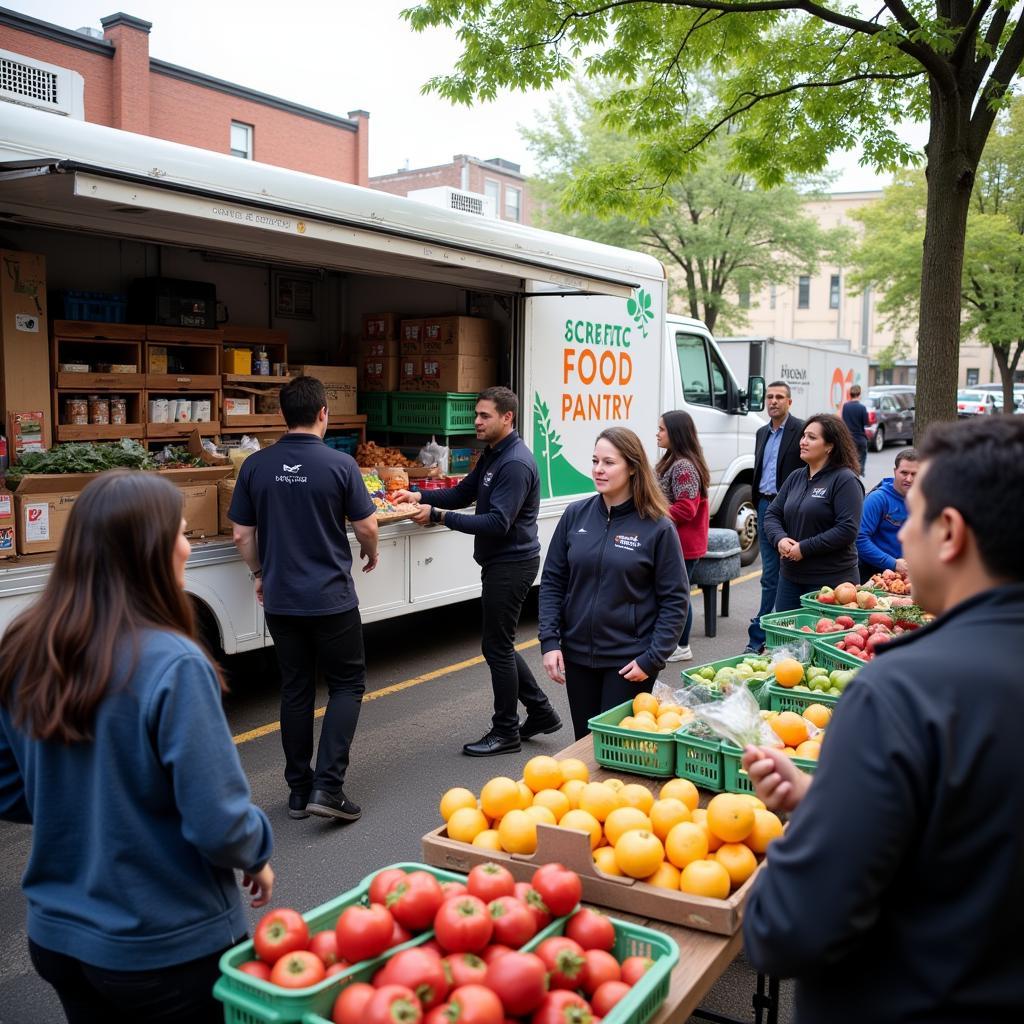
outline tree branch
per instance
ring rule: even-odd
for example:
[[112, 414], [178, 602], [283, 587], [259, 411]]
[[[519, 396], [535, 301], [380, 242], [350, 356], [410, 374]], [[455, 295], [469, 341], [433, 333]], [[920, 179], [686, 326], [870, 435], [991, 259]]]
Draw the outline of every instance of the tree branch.
[[998, 104], [991, 102], [1000, 98], [1005, 94], [1010, 82], [1016, 75], [1024, 58], [1024, 19], [1017, 22], [989, 78], [982, 91], [971, 118], [969, 130], [971, 150], [976, 165], [979, 160], [993, 123], [998, 113]]
[[910, 34], [920, 29], [920, 25], [903, 3], [902, 0], [884, 0], [884, 6], [889, 9], [900, 26]]
[[950, 62], [955, 66], [959, 67], [966, 57], [968, 48], [973, 49], [977, 32], [983, 19], [991, 6], [991, 0], [981, 0], [963, 27], [962, 33], [950, 57]]

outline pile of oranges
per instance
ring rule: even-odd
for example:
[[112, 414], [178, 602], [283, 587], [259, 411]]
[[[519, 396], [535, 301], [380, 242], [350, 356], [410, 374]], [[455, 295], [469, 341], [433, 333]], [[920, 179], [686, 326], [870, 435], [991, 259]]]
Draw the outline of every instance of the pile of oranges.
[[643, 692], [636, 695], [632, 703], [633, 715], [628, 715], [618, 723], [618, 727], [641, 732], [667, 734], [673, 733], [694, 716], [692, 711], [677, 704], [666, 702], [662, 703], [649, 692]]
[[813, 760], [818, 759], [823, 741], [832, 715], [832, 710], [821, 704], [816, 703], [809, 706], [800, 714], [793, 711], [768, 711], [761, 713], [783, 745], [785, 753], [792, 757]]
[[752, 795], [721, 794], [713, 798], [706, 809], [699, 808], [697, 786], [685, 779], [669, 779], [656, 794], [643, 785], [613, 778], [592, 783], [583, 761], [537, 756], [526, 763], [521, 781], [499, 776], [486, 782], [478, 797], [465, 788], [449, 789], [439, 803], [449, 838], [488, 850], [529, 855], [536, 851], [539, 822], [580, 831], [587, 834], [596, 867], [605, 874], [630, 877], [659, 888], [724, 899], [750, 877], [770, 842], [782, 834], [782, 822]]

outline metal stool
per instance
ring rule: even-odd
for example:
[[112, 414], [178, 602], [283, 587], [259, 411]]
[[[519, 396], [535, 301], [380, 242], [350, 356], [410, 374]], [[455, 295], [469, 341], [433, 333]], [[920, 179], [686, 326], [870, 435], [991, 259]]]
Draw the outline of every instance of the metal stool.
[[730, 581], [740, 576], [741, 562], [741, 550], [736, 530], [713, 528], [709, 531], [708, 552], [698, 560], [690, 577], [690, 583], [701, 588], [704, 603], [705, 637], [714, 638], [717, 633], [717, 586], [722, 586], [721, 616], [729, 617], [729, 593]]

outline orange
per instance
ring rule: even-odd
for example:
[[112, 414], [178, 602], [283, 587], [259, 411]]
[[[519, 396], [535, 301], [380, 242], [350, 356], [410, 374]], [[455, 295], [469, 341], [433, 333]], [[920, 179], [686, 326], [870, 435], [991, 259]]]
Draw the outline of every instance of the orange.
[[774, 672], [777, 683], [785, 687], [792, 687], [804, 682], [804, 669], [800, 662], [790, 658], [777, 661], [774, 666]]
[[516, 809], [510, 811], [502, 817], [498, 830], [501, 846], [507, 853], [531, 854], [536, 851], [537, 843], [537, 822], [525, 811]]
[[460, 787], [455, 787], [446, 791], [440, 801], [439, 808], [442, 818], [447, 822], [455, 811], [461, 808], [477, 808], [477, 798], [470, 790]]
[[632, 709], [635, 716], [640, 712], [645, 711], [655, 717], [658, 715], [660, 705], [658, 700], [649, 692], [640, 692], [634, 698], [632, 704]]
[[646, 884], [674, 891], [679, 891], [680, 870], [667, 861], [662, 863], [653, 874], [643, 879]]
[[688, 710], [677, 704], [673, 703], [661, 703], [659, 707], [659, 717], [664, 714], [672, 712], [679, 715], [682, 717], [686, 714]]
[[661, 842], [652, 832], [645, 830], [632, 830], [624, 833], [614, 845], [615, 856], [619, 867], [625, 875], [638, 879], [646, 878], [654, 873], [664, 860], [664, 848]]
[[645, 813], [638, 808], [629, 806], [625, 806], [614, 809], [608, 816], [604, 823], [604, 831], [610, 845], [614, 846], [623, 833], [632, 830], [651, 830], [652, 826], [651, 821]]
[[583, 831], [589, 834], [592, 850], [597, 849], [601, 842], [603, 835], [601, 824], [593, 815], [584, 810], [576, 809], [570, 811], [558, 822], [561, 827]]
[[653, 804], [649, 813], [652, 829], [663, 842], [674, 825], [691, 820], [691, 812], [680, 800], [673, 798], [660, 799]]
[[533, 806], [545, 807], [551, 811], [556, 820], [560, 820], [562, 816], [571, 809], [570, 798], [558, 789], [545, 789], [536, 794], [533, 801]]
[[659, 799], [676, 798], [686, 805], [691, 812], [699, 805], [699, 793], [696, 785], [689, 780], [677, 778], [670, 780], [663, 785], [659, 793]]
[[526, 808], [523, 812], [533, 819], [538, 824], [542, 823], [552, 825], [557, 825], [557, 818], [551, 809], [542, 805], [535, 804]]
[[707, 824], [710, 832], [726, 843], [739, 843], [753, 830], [755, 808], [747, 801], [734, 794], [723, 793], [715, 796], [709, 803], [707, 809]]
[[691, 813], [693, 823], [701, 827], [705, 834], [707, 840], [709, 852], [715, 852], [721, 845], [723, 841], [713, 834], [710, 830], [707, 823], [707, 811], [703, 808], [696, 808]]
[[456, 841], [470, 843], [482, 832], [488, 829], [488, 822], [483, 812], [476, 808], [467, 808], [456, 809], [447, 823], [447, 832], [450, 838]]
[[534, 793], [521, 778], [517, 783], [519, 794], [519, 800], [518, 809], [524, 810], [533, 804]]
[[570, 779], [561, 786], [559, 791], [565, 795], [568, 799], [570, 804], [570, 809], [574, 809], [578, 808], [580, 794], [586, 784], [584, 781], [577, 779]]
[[796, 747], [795, 756], [804, 759], [817, 760], [820, 754], [821, 744], [815, 740], [810, 739], [801, 743]]
[[688, 893], [713, 898], [724, 899], [729, 896], [731, 883], [730, 876], [724, 867], [716, 861], [708, 860], [697, 860], [688, 864], [683, 868], [680, 879], [680, 891]]
[[707, 857], [709, 845], [705, 829], [694, 822], [680, 822], [670, 830], [665, 841], [665, 849], [668, 860], [678, 868], [683, 868], [690, 863]]
[[593, 851], [593, 857], [595, 865], [600, 872], [615, 876], [622, 876], [622, 873], [618, 866], [615, 856], [614, 850], [608, 846], [603, 846]]
[[520, 793], [518, 785], [514, 780], [506, 777], [496, 777], [488, 781], [481, 790], [480, 799], [481, 810], [491, 819], [497, 819], [502, 817], [511, 810], [520, 809]]
[[832, 709], [820, 704], [815, 703], [804, 709], [802, 716], [820, 729], [825, 729], [830, 722], [832, 715]]
[[541, 754], [530, 759], [523, 768], [523, 780], [534, 794], [544, 789], [557, 789], [565, 781], [559, 763], [555, 758]]
[[711, 857], [723, 866], [729, 875], [733, 888], [738, 888], [753, 874], [757, 867], [757, 860], [751, 849], [742, 843], [724, 843]]
[[809, 735], [808, 722], [803, 717], [792, 711], [784, 711], [770, 721], [770, 725], [785, 746], [794, 748], [807, 739]]
[[603, 783], [587, 783], [580, 794], [579, 807], [590, 814], [600, 822], [605, 821], [609, 814], [621, 804], [618, 793], [609, 786]]
[[666, 728], [670, 729], [674, 731], [682, 725], [682, 717], [678, 714], [674, 712], [662, 712], [657, 719], [657, 724], [659, 729]]
[[783, 834], [783, 827], [781, 821], [776, 814], [767, 810], [755, 809], [754, 815], [755, 820], [753, 829], [744, 842], [757, 854], [765, 853], [770, 843]]
[[633, 716], [629, 715], [624, 718], [618, 723], [619, 727], [632, 730], [637, 727], [637, 721]]
[[654, 796], [646, 786], [636, 783], [631, 783], [623, 786], [619, 793], [619, 797], [625, 806], [636, 807], [648, 815], [654, 802]]
[[624, 788], [625, 784], [623, 780], [616, 777], [613, 777], [602, 780], [603, 784], [618, 793]]
[[750, 804], [754, 809], [765, 809], [765, 804], [757, 797], [751, 793], [737, 793], [736, 796]]
[[498, 830], [492, 829], [488, 829], [477, 834], [472, 841], [472, 845], [500, 853], [502, 849]]
[[572, 780], [578, 780], [584, 782], [589, 781], [589, 770], [586, 764], [582, 760], [575, 758], [562, 759], [558, 762], [562, 772], [563, 779], [567, 781]]

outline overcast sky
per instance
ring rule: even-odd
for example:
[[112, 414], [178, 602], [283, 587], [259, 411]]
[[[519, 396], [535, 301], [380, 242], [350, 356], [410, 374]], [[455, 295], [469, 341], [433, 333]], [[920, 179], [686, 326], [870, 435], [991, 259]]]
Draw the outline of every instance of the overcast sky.
[[[458, 108], [437, 97], [419, 95], [427, 78], [451, 68], [460, 51], [454, 33], [436, 30], [415, 34], [398, 15], [415, 0], [286, 0], [281, 2], [221, 0], [0, 0], [0, 5], [73, 30], [85, 25], [100, 28], [100, 18], [119, 11], [153, 22], [149, 45], [151, 56], [338, 115], [360, 108], [370, 112], [370, 174], [390, 173], [407, 164], [416, 167], [448, 162], [458, 152], [484, 158], [502, 157], [522, 165], [527, 174], [533, 170], [532, 158], [517, 128], [548, 108], [552, 93], [508, 93], [493, 103]], [[850, 156], [835, 162], [842, 175], [833, 187], [838, 191], [882, 187], [884, 182]]]

